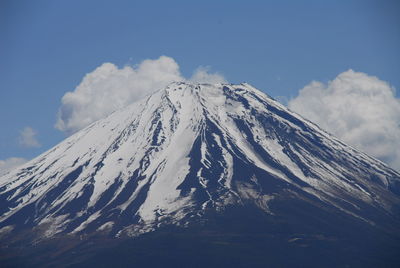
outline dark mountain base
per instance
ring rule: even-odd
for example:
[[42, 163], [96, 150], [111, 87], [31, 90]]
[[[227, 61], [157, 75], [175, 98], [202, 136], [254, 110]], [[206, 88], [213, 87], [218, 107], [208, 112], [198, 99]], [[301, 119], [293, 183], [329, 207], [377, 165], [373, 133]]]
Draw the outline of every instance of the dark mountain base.
[[289, 222], [278, 216], [267, 216], [258, 210], [247, 208], [242, 210], [227, 211], [222, 215], [208, 215], [209, 221], [205, 224], [192, 225], [190, 228], [166, 227], [154, 232], [142, 235], [136, 238], [123, 238], [115, 239], [98, 236], [82, 240], [75, 238], [57, 238], [29, 247], [19, 245], [15, 243], [7, 248], [1, 247], [0, 267], [165, 267], [397, 267], [400, 262], [400, 240], [398, 235], [387, 234], [365, 224], [351, 222], [338, 218], [332, 222], [333, 218], [326, 218], [325, 224], [312, 219], [306, 224], [294, 221], [296, 214]]
[[16, 249], [2, 249], [1, 256], [1, 267], [398, 267], [400, 260], [398, 254], [400, 247], [393, 241], [375, 241], [368, 239], [361, 241], [354, 241], [350, 239], [340, 239], [318, 235], [313, 236], [301, 234], [291, 236], [263, 234], [218, 233], [213, 231], [193, 232], [185, 230], [179, 233], [162, 231], [145, 235], [136, 239], [122, 240], [93, 239], [88, 241], [80, 242], [66, 239], [48, 242], [30, 248]]

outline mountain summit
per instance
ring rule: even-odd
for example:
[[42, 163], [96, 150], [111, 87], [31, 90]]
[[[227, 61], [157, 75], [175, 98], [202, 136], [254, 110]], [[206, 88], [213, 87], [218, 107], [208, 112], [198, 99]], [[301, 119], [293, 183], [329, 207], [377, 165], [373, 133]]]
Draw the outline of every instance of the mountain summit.
[[168, 226], [189, 227], [193, 224], [205, 223], [234, 209], [252, 211], [267, 218], [271, 226], [319, 226], [324, 230], [348, 224], [393, 232], [399, 232], [400, 174], [379, 161], [347, 145], [248, 84], [195, 84], [178, 81], [140, 101], [122, 109], [74, 134], [47, 152], [0, 178], [0, 233], [12, 233], [31, 229], [44, 238], [65, 235], [88, 235], [99, 233], [112, 237], [134, 236]]

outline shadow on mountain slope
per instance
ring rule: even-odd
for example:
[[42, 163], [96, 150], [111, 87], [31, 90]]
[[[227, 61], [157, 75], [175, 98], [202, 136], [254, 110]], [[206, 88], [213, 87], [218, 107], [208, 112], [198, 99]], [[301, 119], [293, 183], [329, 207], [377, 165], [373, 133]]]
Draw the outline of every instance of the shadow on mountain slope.
[[104, 236], [95, 236], [83, 239], [61, 237], [42, 242], [34, 246], [17, 248], [18, 244], [2, 248], [1, 259], [2, 267], [396, 267], [400, 261], [400, 235], [387, 233], [373, 226], [354, 219], [315, 210], [311, 207], [299, 206], [297, 212], [289, 207], [279, 215], [270, 216], [252, 207], [228, 209], [223, 213], [209, 213], [206, 217], [208, 221], [194, 224], [185, 228], [170, 226], [133, 238], [111, 238]]

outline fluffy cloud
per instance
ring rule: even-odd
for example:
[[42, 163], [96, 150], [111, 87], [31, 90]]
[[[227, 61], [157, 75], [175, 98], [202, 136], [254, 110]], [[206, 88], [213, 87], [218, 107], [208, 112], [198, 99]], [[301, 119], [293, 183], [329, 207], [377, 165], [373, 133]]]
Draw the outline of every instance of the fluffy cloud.
[[[65, 132], [71, 134], [97, 120], [106, 116], [116, 110], [140, 99], [146, 95], [156, 90], [163, 88], [171, 82], [187, 80], [180, 73], [179, 66], [173, 58], [163, 56], [154, 60], [145, 60], [136, 66], [127, 66], [120, 68], [111, 63], [104, 63], [92, 72], [86, 75], [78, 86], [71, 92], [67, 92], [62, 99], [62, 104], [59, 110], [55, 127], [60, 130]], [[223, 82], [226, 80], [219, 74], [215, 74], [209, 73], [207, 68], [198, 68], [189, 80], [197, 82]]]
[[377, 78], [363, 73], [349, 70], [340, 74], [332, 81], [325, 84], [314, 81], [299, 91], [299, 95], [288, 103], [289, 108], [297, 112], [343, 140], [349, 144], [387, 163], [394, 168], [400, 170], [400, 100], [395, 97], [395, 91], [388, 83]]
[[67, 133], [72, 133], [109, 114], [115, 110], [135, 101], [143, 97], [150, 92], [161, 88], [173, 81], [182, 80], [179, 70], [178, 64], [171, 58], [163, 56], [156, 60], [146, 60], [135, 67], [127, 66], [120, 68], [111, 63], [104, 63], [92, 72], [86, 75], [73, 92], [67, 92], [62, 99], [62, 104], [59, 110], [56, 128]]
[[189, 80], [194, 82], [201, 83], [227, 83], [227, 82], [223, 76], [221, 74], [217, 73], [209, 73], [210, 67], [199, 66], [195, 71], [192, 76]]
[[33, 128], [29, 127], [25, 127], [20, 133], [18, 140], [20, 146], [29, 148], [34, 147], [40, 147], [41, 145], [38, 141], [36, 137], [37, 135], [37, 133]]
[[0, 160], [0, 176], [5, 174], [9, 171], [27, 162], [27, 160], [23, 158], [12, 157], [4, 160]]

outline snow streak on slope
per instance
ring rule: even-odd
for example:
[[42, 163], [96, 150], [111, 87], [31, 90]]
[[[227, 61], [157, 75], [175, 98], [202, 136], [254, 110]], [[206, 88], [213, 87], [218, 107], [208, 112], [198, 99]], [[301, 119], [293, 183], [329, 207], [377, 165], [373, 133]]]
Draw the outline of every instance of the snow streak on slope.
[[180, 82], [172, 84], [166, 88], [99, 121], [70, 137], [52, 149], [18, 169], [0, 178], [0, 228], [15, 229], [45, 226], [47, 237], [59, 233], [89, 233], [97, 231], [106, 231], [114, 235], [125, 233], [134, 235], [167, 224], [184, 225], [194, 219], [201, 218], [208, 209], [222, 210], [229, 205], [254, 204], [267, 213], [274, 214], [270, 204], [277, 198], [290, 194], [308, 202], [318, 202], [373, 224], [366, 211], [376, 210], [388, 214], [393, 214], [393, 207], [399, 204], [399, 187], [400, 175], [381, 162], [351, 148], [297, 115], [248, 84], [232, 85], [193, 84]]

